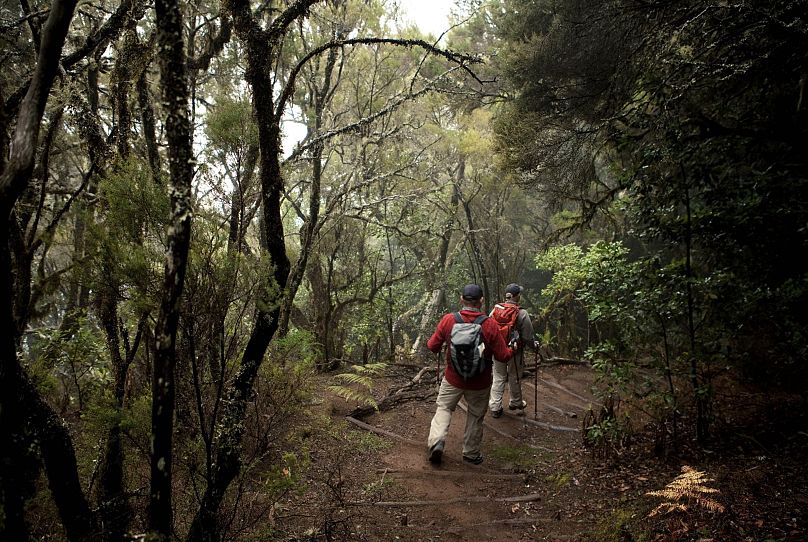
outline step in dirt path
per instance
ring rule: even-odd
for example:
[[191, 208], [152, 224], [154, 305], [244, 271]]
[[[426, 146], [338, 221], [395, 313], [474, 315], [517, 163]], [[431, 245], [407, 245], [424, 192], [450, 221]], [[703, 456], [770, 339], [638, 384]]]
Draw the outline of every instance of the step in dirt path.
[[540, 370], [538, 377], [538, 409], [534, 408], [533, 377], [523, 380], [523, 394], [529, 404], [522, 417], [508, 411], [499, 420], [486, 416], [483, 443], [484, 464], [477, 466], [464, 463], [461, 457], [465, 412], [459, 407], [452, 418], [442, 465], [434, 466], [426, 459], [426, 440], [434, 407], [434, 402], [410, 404], [368, 417], [366, 423], [404, 437], [396, 439], [392, 448], [377, 458], [376, 480], [387, 479], [393, 487], [384, 500], [354, 504], [376, 520], [365, 523], [368, 539], [414, 541], [439, 540], [575, 540], [581, 530], [581, 520], [575, 512], [575, 499], [586, 499], [586, 490], [574, 476], [574, 463], [580, 451], [580, 422], [586, 409], [593, 401], [589, 393], [591, 374], [587, 368], [554, 367]]

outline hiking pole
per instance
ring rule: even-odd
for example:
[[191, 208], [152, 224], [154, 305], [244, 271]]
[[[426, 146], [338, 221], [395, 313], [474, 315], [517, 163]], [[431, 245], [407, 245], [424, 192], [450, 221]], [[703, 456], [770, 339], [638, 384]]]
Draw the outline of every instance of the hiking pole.
[[436, 377], [437, 391], [439, 394], [441, 382], [441, 355], [444, 349], [440, 349], [437, 353], [436, 355], [437, 359], [437, 372]]
[[512, 349], [513, 353], [512, 357], [514, 364], [514, 371], [516, 375], [516, 381], [519, 386], [521, 386], [521, 373], [524, 363], [522, 363], [522, 368], [517, 360], [521, 359], [524, 362], [524, 349], [520, 347], [519, 338], [519, 334], [517, 330], [513, 330], [513, 336], [507, 345]]
[[[518, 352], [518, 354], [514, 354], [513, 361], [515, 371], [517, 388], [520, 390], [520, 397], [522, 394], [521, 379], [521, 375], [524, 368], [524, 345]], [[526, 413], [523, 408], [522, 413], [525, 414], [522, 418], [522, 426], [525, 427], [527, 426], [527, 418]], [[522, 402], [526, 404], [525, 399], [521, 399]], [[523, 362], [520, 365], [519, 361]], [[511, 401], [513, 400], [511, 397]]]
[[539, 350], [538, 348], [535, 350], [534, 363], [534, 420], [538, 420], [538, 381], [539, 359], [540, 357]]

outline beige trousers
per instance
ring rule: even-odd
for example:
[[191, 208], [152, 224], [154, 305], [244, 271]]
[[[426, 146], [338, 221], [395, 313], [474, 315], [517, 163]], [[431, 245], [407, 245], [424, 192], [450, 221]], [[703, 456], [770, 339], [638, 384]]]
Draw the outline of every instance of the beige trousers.
[[468, 410], [464, 435], [463, 456], [474, 457], [480, 454], [483, 429], [483, 421], [486, 410], [490, 388], [479, 390], [467, 390], [455, 387], [450, 384], [445, 378], [441, 384], [436, 402], [437, 408], [431, 423], [428, 441], [428, 449], [440, 441], [445, 440], [450, 425], [452, 414], [461, 398], [465, 398]]
[[522, 372], [524, 355], [524, 351], [518, 351], [507, 364], [494, 360], [493, 369], [493, 380], [488, 407], [492, 411], [503, 410], [502, 402], [506, 383], [508, 384], [510, 398], [509, 405], [515, 407], [521, 404], [522, 400], [522, 394], [520, 377]]

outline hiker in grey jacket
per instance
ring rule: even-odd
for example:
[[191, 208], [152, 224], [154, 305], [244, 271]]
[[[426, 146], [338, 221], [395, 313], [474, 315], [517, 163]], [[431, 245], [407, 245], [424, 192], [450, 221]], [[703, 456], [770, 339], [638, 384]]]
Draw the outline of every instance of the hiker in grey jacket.
[[498, 322], [503, 333], [510, 336], [506, 338], [506, 342], [510, 342], [514, 353], [510, 361], [500, 361], [495, 358], [493, 365], [493, 380], [489, 400], [489, 407], [492, 417], [497, 418], [501, 417], [503, 413], [503, 394], [507, 382], [509, 390], [509, 410], [517, 410], [522, 414], [528, 403], [522, 398], [521, 378], [524, 367], [524, 357], [525, 347], [529, 346], [536, 352], [540, 345], [534, 338], [534, 332], [531, 320], [527, 311], [519, 307], [520, 296], [523, 288], [517, 284], [513, 283], [507, 286], [505, 290], [505, 302], [496, 304], [491, 312], [490, 317]]

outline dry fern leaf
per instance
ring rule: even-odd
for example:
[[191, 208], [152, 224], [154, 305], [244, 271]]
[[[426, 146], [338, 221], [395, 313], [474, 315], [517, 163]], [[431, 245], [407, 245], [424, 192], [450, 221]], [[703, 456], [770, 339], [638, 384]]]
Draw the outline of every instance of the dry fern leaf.
[[707, 487], [706, 484], [715, 480], [708, 478], [705, 472], [696, 470], [688, 466], [682, 466], [682, 474], [678, 476], [663, 489], [656, 491], [646, 492], [647, 496], [661, 497], [665, 501], [649, 513], [649, 517], [657, 515], [661, 513], [666, 514], [677, 511], [686, 512], [693, 507], [715, 512], [722, 512], [726, 509], [722, 504], [706, 495], [720, 493], [718, 489]]

